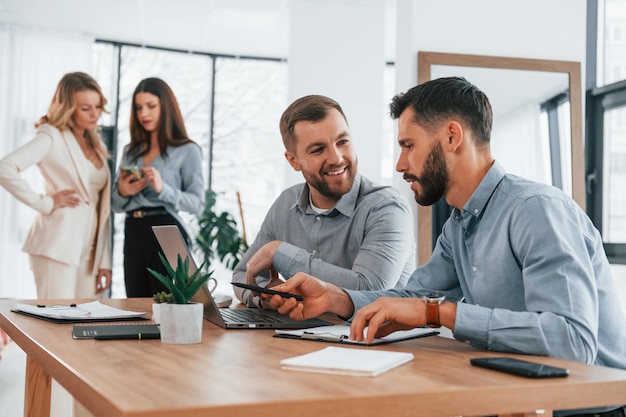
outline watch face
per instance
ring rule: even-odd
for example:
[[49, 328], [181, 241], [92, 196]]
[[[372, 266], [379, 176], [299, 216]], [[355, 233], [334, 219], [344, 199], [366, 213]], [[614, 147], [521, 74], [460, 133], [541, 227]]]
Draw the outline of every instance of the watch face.
[[427, 291], [429, 292], [425, 292], [421, 293], [421, 297], [429, 301], [442, 301], [446, 298], [445, 297], [444, 293], [437, 291]]

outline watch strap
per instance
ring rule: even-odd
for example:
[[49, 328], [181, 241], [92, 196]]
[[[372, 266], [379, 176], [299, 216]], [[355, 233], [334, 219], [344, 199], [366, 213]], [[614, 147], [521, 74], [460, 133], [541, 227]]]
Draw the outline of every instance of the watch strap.
[[432, 328], [437, 328], [441, 327], [440, 320], [439, 311], [440, 301], [426, 301], [426, 311], [427, 325]]

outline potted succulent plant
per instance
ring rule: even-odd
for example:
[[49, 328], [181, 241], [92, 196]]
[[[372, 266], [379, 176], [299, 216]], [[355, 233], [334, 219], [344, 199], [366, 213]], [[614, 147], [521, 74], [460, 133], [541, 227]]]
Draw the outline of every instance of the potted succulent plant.
[[175, 270], [160, 252], [159, 257], [167, 272], [167, 276], [148, 268], [148, 271], [168, 289], [169, 293], [161, 292], [153, 296], [157, 308], [153, 308], [153, 315], [160, 324], [161, 339], [162, 343], [171, 343], [182, 344], [197, 343], [201, 342], [202, 330], [203, 305], [199, 303], [190, 303], [191, 299], [200, 288], [211, 278], [213, 271], [206, 272], [203, 264], [193, 273], [189, 273], [189, 259], [183, 260], [179, 254]]

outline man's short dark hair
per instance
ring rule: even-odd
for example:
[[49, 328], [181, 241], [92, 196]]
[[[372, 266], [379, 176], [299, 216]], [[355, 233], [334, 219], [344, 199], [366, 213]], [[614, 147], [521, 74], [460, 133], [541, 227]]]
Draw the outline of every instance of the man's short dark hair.
[[431, 80], [423, 83], [393, 97], [390, 106], [390, 113], [392, 118], [397, 120], [409, 105], [414, 111], [413, 121], [425, 129], [431, 131], [435, 129], [444, 121], [450, 118], [459, 117], [471, 130], [478, 144], [489, 144], [493, 119], [492, 108], [486, 95], [475, 86], [462, 77], [448, 77]]
[[294, 132], [295, 124], [300, 121], [307, 121], [316, 122], [322, 120], [328, 116], [330, 110], [334, 108], [341, 114], [348, 124], [347, 119], [340, 105], [335, 101], [327, 97], [320, 95], [309, 95], [300, 98], [291, 103], [282, 114], [279, 125], [280, 131], [285, 149], [294, 152], [296, 138]]

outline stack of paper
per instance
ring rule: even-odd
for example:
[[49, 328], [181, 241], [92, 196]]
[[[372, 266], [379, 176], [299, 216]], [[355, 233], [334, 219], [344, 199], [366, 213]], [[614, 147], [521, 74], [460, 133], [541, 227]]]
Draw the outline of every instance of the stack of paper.
[[282, 360], [280, 363], [282, 369], [359, 376], [376, 376], [407, 362], [411, 361], [414, 357], [412, 353], [391, 351], [387, 351], [364, 349], [354, 349], [338, 347], [326, 347], [326, 348], [307, 354]]

